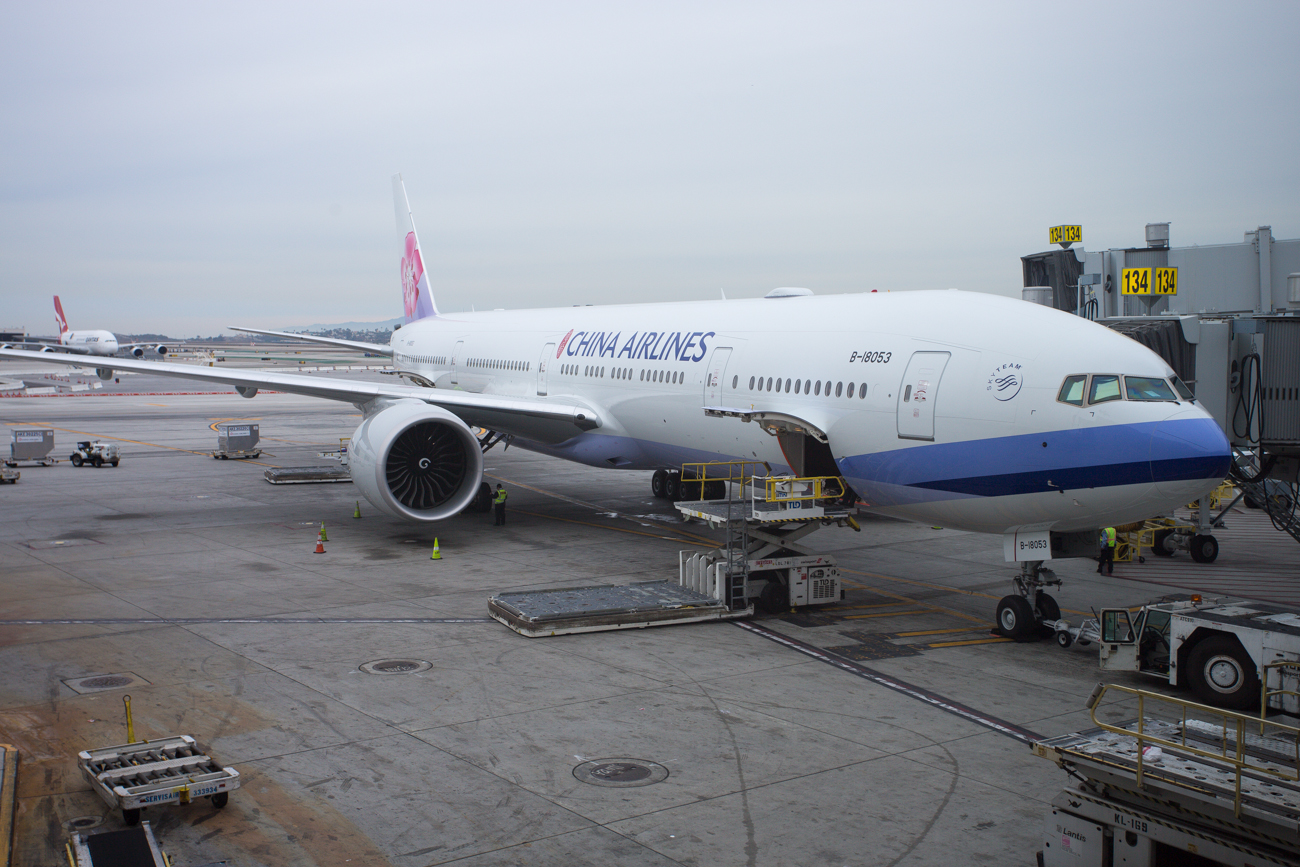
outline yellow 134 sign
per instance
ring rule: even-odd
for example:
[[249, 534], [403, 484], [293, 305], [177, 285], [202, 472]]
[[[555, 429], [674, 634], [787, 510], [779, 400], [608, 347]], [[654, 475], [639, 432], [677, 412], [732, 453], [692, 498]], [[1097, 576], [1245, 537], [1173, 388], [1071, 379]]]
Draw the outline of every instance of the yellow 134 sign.
[[1123, 268], [1121, 286], [1123, 295], [1177, 295], [1177, 268], [1163, 267], [1159, 268]]

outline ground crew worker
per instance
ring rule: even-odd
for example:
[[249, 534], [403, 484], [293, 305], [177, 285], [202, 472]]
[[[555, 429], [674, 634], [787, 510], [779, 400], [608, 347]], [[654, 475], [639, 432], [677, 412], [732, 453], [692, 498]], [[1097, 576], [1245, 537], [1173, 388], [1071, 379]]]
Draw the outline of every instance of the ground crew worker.
[[1117, 535], [1114, 527], [1108, 527], [1103, 529], [1101, 537], [1101, 550], [1097, 573], [1102, 575], [1104, 566], [1108, 575], [1113, 575], [1113, 566]]
[[495, 514], [495, 526], [505, 525], [505, 508], [507, 497], [507, 493], [501, 484], [497, 484], [493, 501]]

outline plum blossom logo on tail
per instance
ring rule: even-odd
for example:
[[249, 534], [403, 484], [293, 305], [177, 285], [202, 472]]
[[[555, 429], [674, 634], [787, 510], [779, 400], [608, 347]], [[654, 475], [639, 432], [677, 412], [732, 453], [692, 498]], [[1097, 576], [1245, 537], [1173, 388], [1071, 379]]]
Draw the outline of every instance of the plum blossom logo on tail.
[[414, 231], [406, 235], [404, 252], [401, 262], [401, 279], [403, 290], [404, 312], [408, 321], [425, 317], [433, 314], [432, 303], [428, 295], [427, 284], [421, 253], [417, 245]]
[[992, 370], [987, 379], [986, 391], [999, 401], [1008, 401], [1017, 396], [1023, 385], [1022, 364], [1010, 362], [999, 365]]

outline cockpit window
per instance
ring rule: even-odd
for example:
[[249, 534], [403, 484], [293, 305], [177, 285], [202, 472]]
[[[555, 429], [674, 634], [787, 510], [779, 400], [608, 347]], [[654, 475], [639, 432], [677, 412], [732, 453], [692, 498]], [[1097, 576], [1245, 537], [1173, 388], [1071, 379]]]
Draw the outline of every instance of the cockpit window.
[[1066, 378], [1058, 394], [1057, 401], [1079, 406], [1083, 406], [1085, 387], [1087, 379], [1087, 375], [1071, 375]]
[[1120, 390], [1119, 379], [1118, 375], [1093, 375], [1088, 400], [1089, 404], [1095, 404], [1123, 398]]
[[1130, 376], [1124, 376], [1126, 399], [1136, 401], [1170, 401], [1177, 402], [1177, 397], [1164, 378]]
[[1194, 396], [1191, 389], [1176, 375], [1170, 378], [1174, 388], [1178, 394], [1183, 400], [1190, 401], [1194, 401]]

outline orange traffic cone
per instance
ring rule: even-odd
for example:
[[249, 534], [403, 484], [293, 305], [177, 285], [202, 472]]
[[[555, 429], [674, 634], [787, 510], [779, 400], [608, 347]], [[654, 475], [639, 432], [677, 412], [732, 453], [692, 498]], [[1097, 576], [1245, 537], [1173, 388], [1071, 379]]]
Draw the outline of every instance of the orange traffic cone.
[[318, 539], [316, 545], [314, 553], [318, 554], [322, 554], [326, 553], [323, 545], [323, 541]]
[[440, 552], [439, 546], [439, 542], [437, 538], [435, 538], [435, 543], [431, 555], [431, 560], [437, 560], [442, 559]]

